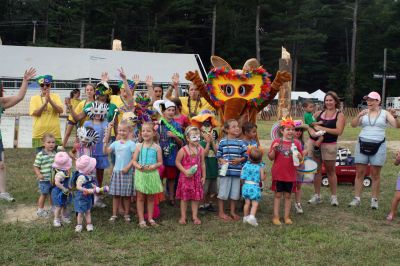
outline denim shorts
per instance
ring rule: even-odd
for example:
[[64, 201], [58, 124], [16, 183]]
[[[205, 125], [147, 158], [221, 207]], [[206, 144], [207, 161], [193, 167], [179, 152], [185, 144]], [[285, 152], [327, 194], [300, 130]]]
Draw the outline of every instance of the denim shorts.
[[220, 177], [219, 180], [218, 199], [225, 200], [231, 199], [232, 200], [239, 200], [240, 198], [240, 177], [224, 176], [226, 177]]
[[51, 185], [50, 181], [39, 181], [39, 182], [38, 186], [41, 194], [50, 194], [51, 192], [52, 185]]
[[355, 147], [355, 163], [358, 164], [369, 164], [375, 166], [382, 166], [385, 164], [386, 158], [386, 152], [387, 148], [386, 145], [386, 141], [382, 143], [376, 154], [374, 155], [369, 156], [361, 153], [360, 150], [360, 145], [358, 140], [357, 143]]

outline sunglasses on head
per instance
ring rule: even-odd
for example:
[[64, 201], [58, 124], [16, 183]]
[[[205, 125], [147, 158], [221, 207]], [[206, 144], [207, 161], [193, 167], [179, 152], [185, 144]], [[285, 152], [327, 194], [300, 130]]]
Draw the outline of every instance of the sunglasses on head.
[[51, 84], [40, 84], [40, 87], [45, 87], [43, 86], [50, 87]]

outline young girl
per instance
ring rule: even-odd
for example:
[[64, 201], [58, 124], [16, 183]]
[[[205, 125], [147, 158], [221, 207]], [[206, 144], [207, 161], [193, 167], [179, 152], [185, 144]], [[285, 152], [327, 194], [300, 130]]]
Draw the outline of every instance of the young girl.
[[93, 146], [97, 143], [99, 142], [99, 134], [93, 128], [89, 127], [81, 127], [77, 129], [77, 135], [76, 140], [71, 151], [69, 153], [71, 158], [75, 159], [75, 160], [82, 156], [82, 155], [86, 155], [91, 157], [93, 152]]
[[200, 139], [200, 130], [195, 127], [191, 126], [185, 129], [185, 134], [188, 144], [180, 149], [176, 158], [176, 166], [180, 171], [180, 175], [176, 194], [176, 198], [181, 200], [180, 206], [181, 212], [181, 216], [179, 222], [181, 224], [186, 224], [186, 214], [188, 201], [192, 201], [191, 202], [193, 224], [200, 225], [201, 221], [198, 217], [198, 212], [199, 202], [203, 197], [203, 185], [205, 181], [206, 174], [205, 170], [204, 149], [199, 145]]
[[[75, 89], [70, 92], [70, 98], [65, 98], [65, 103], [68, 112], [71, 112], [71, 110], [75, 110], [81, 101], [80, 98], [80, 91], [79, 89]], [[73, 120], [72, 113], [68, 118], [65, 133], [63, 140], [63, 147], [66, 147], [69, 138], [71, 134], [72, 130], [74, 126], [77, 126], [77, 123]]]
[[70, 171], [72, 164], [72, 160], [66, 152], [58, 152], [55, 156], [52, 170], [54, 175], [54, 187], [51, 192], [51, 195], [54, 208], [54, 216], [53, 227], [61, 227], [61, 221], [69, 225], [70, 221], [66, 216], [66, 210], [67, 206], [70, 201], [71, 197], [70, 198], [69, 183]]
[[[308, 127], [300, 120], [296, 120], [294, 121], [295, 127], [294, 139], [298, 140], [300, 143], [303, 150], [303, 156], [306, 156], [306, 151], [304, 148], [305, 144], [304, 139], [304, 132]], [[302, 208], [301, 201], [301, 193], [302, 195], [301, 188], [302, 184], [301, 182], [297, 182], [296, 184], [297, 190], [295, 193], [295, 202], [294, 206], [297, 214], [303, 214], [304, 212]], [[298, 173], [298, 177], [299, 177], [303, 175]]]
[[248, 151], [250, 161], [247, 161], [243, 167], [241, 174], [241, 179], [243, 179], [244, 183], [242, 187], [242, 197], [245, 199], [243, 223], [248, 223], [254, 226], [258, 226], [257, 220], [255, 217], [257, 210], [259, 201], [261, 200], [261, 189], [259, 185], [260, 181], [262, 181], [266, 178], [264, 169], [265, 165], [262, 161], [263, 151], [257, 147], [251, 146]]
[[142, 228], [147, 227], [146, 222], [144, 219], [144, 204], [146, 199], [147, 207], [148, 221], [151, 226], [157, 226], [158, 224], [153, 220], [154, 200], [154, 195], [163, 191], [159, 173], [157, 169], [162, 165], [162, 154], [160, 146], [154, 143], [154, 138], [156, 133], [154, 129], [154, 124], [150, 122], [145, 122], [142, 126], [142, 130], [141, 134], [143, 139], [143, 143], [137, 145], [133, 157], [133, 165], [135, 168], [135, 187], [137, 194], [137, 211], [139, 219], [139, 226]]
[[178, 123], [174, 121], [174, 119], [176, 108], [175, 104], [168, 100], [157, 100], [153, 106], [155, 110], [162, 115], [158, 128], [159, 140], [162, 151], [163, 158], [164, 170], [160, 177], [167, 179], [167, 183], [169, 195], [170, 205], [175, 206], [175, 201], [174, 199], [175, 195], [175, 180], [178, 176], [178, 170], [176, 167], [175, 160], [180, 146], [182, 146], [184, 138], [181, 128]]
[[[123, 120], [118, 124], [118, 132], [119, 140], [114, 141], [109, 147], [104, 146], [104, 154], [115, 153], [116, 160], [114, 166], [110, 183], [110, 189], [109, 194], [113, 196], [113, 202], [112, 215], [109, 221], [111, 222], [115, 222], [117, 218], [117, 214], [121, 201], [124, 209], [124, 218], [126, 222], [130, 222], [131, 220], [129, 213], [131, 200], [130, 199], [133, 194], [133, 170], [131, 166], [131, 162], [135, 148], [135, 143], [128, 138], [131, 133], [131, 128], [127, 121]], [[108, 134], [103, 142], [107, 144], [109, 140]], [[113, 125], [110, 122], [109, 129], [109, 133]]]
[[174, 117], [174, 119], [181, 127], [183, 131], [187, 128], [190, 124], [189, 118], [181, 113], [182, 109], [182, 104], [180, 99], [178, 98], [174, 98], [170, 100], [175, 104], [176, 108], [176, 113]]
[[[218, 197], [218, 214], [219, 218], [225, 221], [233, 220], [237, 221], [241, 218], [236, 213], [236, 203], [240, 197], [240, 176], [243, 164], [246, 160], [246, 152], [247, 148], [244, 142], [238, 138], [240, 134], [240, 130], [238, 122], [234, 119], [230, 119], [224, 122], [224, 130], [227, 137], [220, 141], [218, 148], [217, 155], [221, 170], [219, 174], [220, 175]], [[224, 201], [228, 200], [230, 198], [230, 211], [231, 217], [226, 215], [224, 209]], [[226, 171], [223, 171], [225, 167]]]
[[93, 231], [93, 225], [91, 219], [91, 211], [93, 199], [93, 195], [96, 187], [95, 180], [92, 175], [96, 167], [96, 159], [90, 157], [86, 155], [84, 155], [77, 159], [76, 164], [76, 170], [78, 173], [73, 174], [77, 176], [76, 183], [72, 185], [76, 186], [76, 191], [74, 195], [74, 209], [77, 214], [77, 224], [75, 228], [75, 232], [81, 232], [83, 228], [82, 226], [83, 220], [83, 215], [85, 215], [86, 223], [86, 227], [87, 231]]
[[274, 140], [271, 145], [268, 155], [269, 159], [273, 161], [272, 172], [272, 185], [271, 190], [275, 192], [274, 201], [274, 214], [272, 222], [275, 225], [281, 225], [279, 216], [280, 202], [283, 194], [285, 199], [284, 216], [284, 220], [285, 224], [293, 224], [292, 220], [290, 219], [291, 197], [291, 193], [297, 191], [296, 181], [297, 171], [296, 166], [295, 168], [291, 149], [293, 142], [298, 150], [297, 156], [300, 161], [303, 161], [302, 152], [302, 148], [300, 143], [298, 140], [294, 140], [294, 121], [290, 118], [284, 118], [280, 123], [280, 132], [282, 137]]
[[[396, 217], [397, 209], [398, 205], [400, 201], [400, 172], [397, 180], [396, 191], [392, 200], [391, 209], [390, 213], [387, 215], [386, 219], [389, 221], [394, 221], [392, 220]], [[400, 151], [398, 151], [396, 155], [396, 158], [394, 163], [397, 167], [400, 163]]]
[[[40, 192], [40, 196], [38, 200], [38, 206], [37, 215], [40, 217], [49, 217], [49, 212], [44, 210], [44, 205], [48, 195], [50, 194], [52, 186], [50, 181], [51, 177], [52, 163], [53, 165], [55, 154], [56, 154], [55, 149], [56, 144], [55, 143], [55, 139], [53, 135], [48, 133], [43, 136], [42, 140], [44, 147], [36, 156], [33, 166], [35, 174], [38, 180], [38, 184]], [[50, 203], [52, 206], [51, 197], [50, 199]]]
[[[108, 105], [104, 103], [94, 102], [90, 108], [86, 109], [87, 114], [91, 120], [85, 122], [83, 126], [93, 128], [98, 134], [100, 139], [103, 140], [108, 126], [108, 121], [107, 123], [106, 117], [108, 110]], [[101, 187], [103, 182], [104, 170], [109, 167], [108, 155], [103, 152], [103, 141], [98, 141], [93, 148], [91, 157], [96, 158], [96, 176], [97, 182], [99, 187]], [[96, 194], [95, 199], [94, 206], [102, 208], [107, 207]]]

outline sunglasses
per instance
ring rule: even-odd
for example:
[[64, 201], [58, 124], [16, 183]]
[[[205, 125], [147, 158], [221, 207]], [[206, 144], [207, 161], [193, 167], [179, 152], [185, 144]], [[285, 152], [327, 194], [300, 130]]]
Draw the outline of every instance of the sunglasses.
[[49, 87], [52, 85], [50, 84], [40, 84], [40, 87], [45, 87], [43, 86]]

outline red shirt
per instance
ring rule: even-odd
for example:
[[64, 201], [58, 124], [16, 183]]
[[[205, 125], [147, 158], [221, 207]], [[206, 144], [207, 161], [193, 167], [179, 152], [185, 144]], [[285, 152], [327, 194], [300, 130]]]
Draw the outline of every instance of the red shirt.
[[[275, 152], [275, 159], [271, 170], [272, 172], [272, 181], [279, 181], [292, 182], [296, 181], [297, 169], [293, 164], [293, 160], [291, 152], [291, 146], [292, 142], [288, 141], [282, 141], [282, 147], [278, 146]], [[301, 144], [298, 140], [294, 140], [294, 144], [295, 144], [299, 152], [302, 153], [302, 149]], [[271, 147], [276, 143], [280, 143], [281, 139], [277, 139], [272, 142]]]

